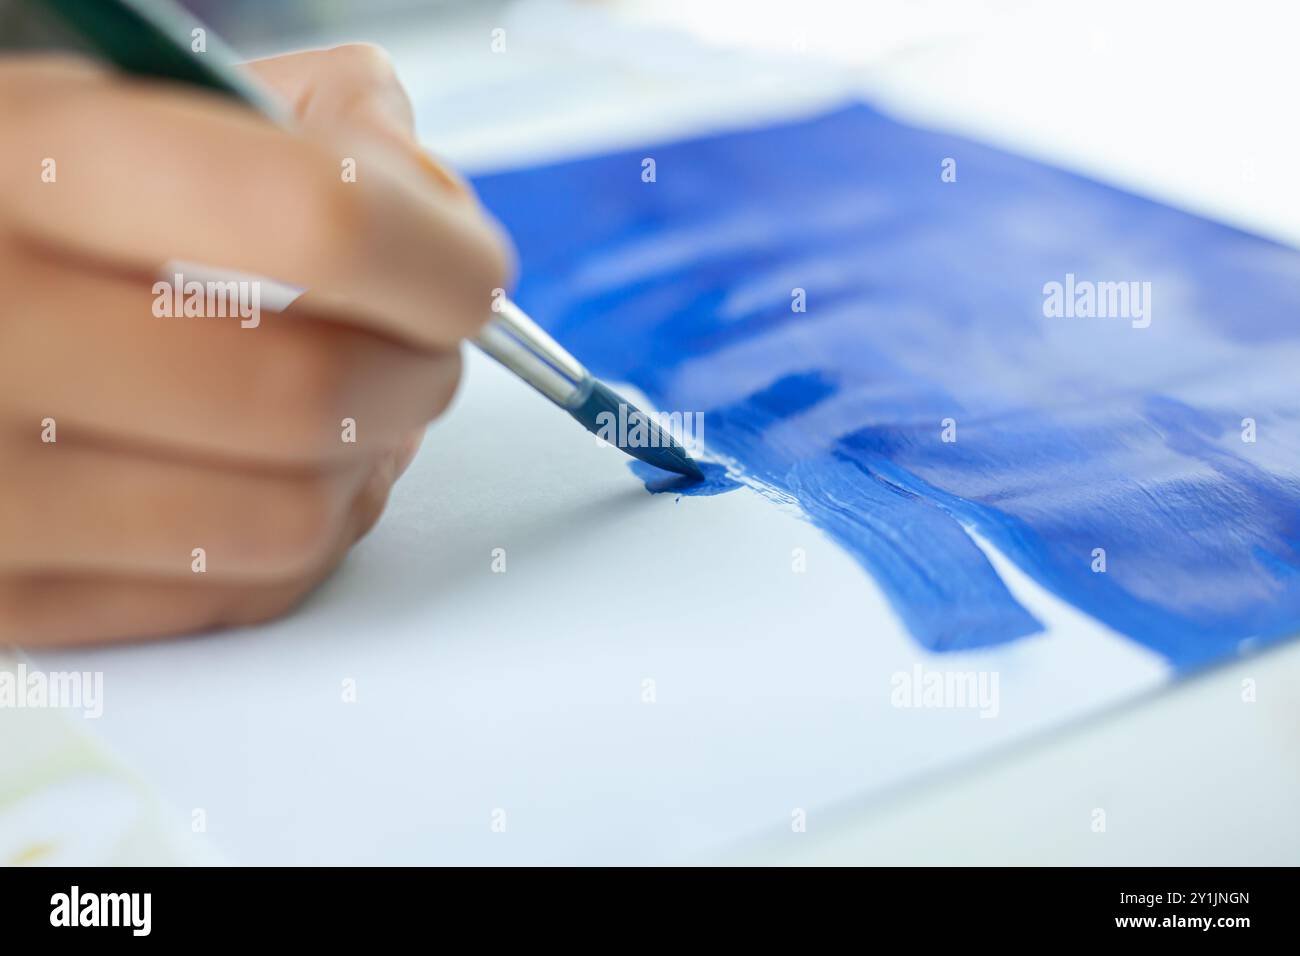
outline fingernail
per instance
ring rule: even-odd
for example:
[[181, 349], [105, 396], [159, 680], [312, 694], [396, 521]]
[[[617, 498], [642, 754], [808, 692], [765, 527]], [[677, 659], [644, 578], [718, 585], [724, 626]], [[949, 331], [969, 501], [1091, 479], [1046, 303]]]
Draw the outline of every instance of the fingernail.
[[423, 149], [418, 149], [418, 160], [423, 170], [441, 187], [449, 190], [462, 197], [468, 194], [464, 183], [446, 167]]

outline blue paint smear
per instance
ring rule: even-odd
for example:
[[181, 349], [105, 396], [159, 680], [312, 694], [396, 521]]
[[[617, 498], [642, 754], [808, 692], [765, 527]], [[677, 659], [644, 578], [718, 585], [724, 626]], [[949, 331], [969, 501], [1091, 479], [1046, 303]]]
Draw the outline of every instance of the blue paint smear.
[[[987, 646], [1033, 634], [1042, 627], [1011, 595], [965, 528], [973, 528], [1051, 592], [1186, 670], [1236, 652], [1243, 638], [1265, 643], [1300, 630], [1300, 255], [1291, 249], [1041, 164], [950, 135], [911, 128], [857, 105], [805, 121], [485, 177], [475, 183], [483, 199], [513, 233], [526, 269], [516, 299], [600, 376], [639, 387], [659, 409], [704, 412], [706, 445], [753, 478], [797, 500], [805, 514], [873, 574], [916, 639], [936, 651]], [[1151, 282], [1150, 326], [1136, 329], [1128, 319], [1045, 318], [1043, 285], [1069, 273], [1081, 280]], [[641, 159], [656, 159], [657, 182], [641, 182]], [[957, 160], [957, 182], [940, 180], [945, 157]], [[806, 289], [807, 312], [791, 311], [794, 288]], [[1245, 418], [1256, 421], [1257, 442], [1242, 441]], [[943, 420], [956, 421], [956, 442], [942, 441]], [[1105, 549], [1106, 572], [1093, 572], [1096, 548]]]
[[628, 468], [644, 482], [647, 491], [653, 494], [672, 493], [681, 496], [701, 497], [718, 495], [741, 487], [741, 483], [728, 476], [726, 467], [720, 464], [701, 461], [697, 459], [696, 464], [704, 476], [703, 481], [669, 472], [638, 460], [628, 461]]

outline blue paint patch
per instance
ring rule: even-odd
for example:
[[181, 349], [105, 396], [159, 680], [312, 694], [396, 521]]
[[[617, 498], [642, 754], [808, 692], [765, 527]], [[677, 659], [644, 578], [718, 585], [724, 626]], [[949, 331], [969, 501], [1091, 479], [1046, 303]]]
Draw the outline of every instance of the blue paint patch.
[[[654, 147], [657, 182], [640, 180], [641, 150], [480, 178], [476, 188], [514, 235], [525, 269], [516, 299], [600, 376], [636, 385], [659, 409], [704, 412], [707, 445], [753, 478], [796, 499], [806, 514], [875, 576], [915, 638], [933, 650], [972, 648], [1013, 640], [1042, 628], [1010, 594], [965, 527], [973, 527], [1048, 590], [1186, 670], [1234, 653], [1244, 638], [1267, 644], [1300, 629], [1300, 253], [1277, 244], [958, 137], [904, 126], [862, 105], [805, 121]], [[1151, 283], [1146, 307], [1122, 309], [1115, 286], [1102, 316], [1050, 315], [1050, 283]], [[957, 181], [943, 182], [941, 162], [956, 159]]]
[[637, 460], [628, 461], [628, 468], [644, 482], [647, 491], [653, 494], [668, 493], [694, 497], [718, 495], [741, 487], [741, 483], [729, 477], [724, 465], [701, 461], [697, 459], [696, 464], [704, 475], [703, 481], [669, 472]]

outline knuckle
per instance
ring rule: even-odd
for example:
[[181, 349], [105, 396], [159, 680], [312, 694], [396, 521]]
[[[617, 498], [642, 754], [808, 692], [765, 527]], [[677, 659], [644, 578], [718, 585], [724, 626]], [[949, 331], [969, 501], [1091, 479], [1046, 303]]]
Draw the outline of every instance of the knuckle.
[[59, 610], [67, 606], [66, 595], [58, 581], [48, 577], [26, 573], [18, 573], [0, 578], [0, 642], [19, 645], [43, 643], [66, 636], [58, 629]]
[[[22, 499], [15, 488], [5, 486], [9, 483], [0, 478], [0, 542], [20, 544], [28, 537], [26, 525], [25, 510], [19, 507], [19, 503]], [[5, 567], [17, 554], [5, 547], [0, 549], [0, 568]]]
[[354, 271], [361, 256], [361, 245], [367, 218], [367, 192], [342, 179], [340, 161], [322, 144], [304, 141], [290, 162], [283, 165], [283, 178], [277, 191], [289, 200], [283, 204], [285, 227], [294, 233], [288, 238], [295, 243], [311, 272], [327, 277]]
[[264, 623], [284, 616], [301, 603], [317, 583], [322, 574], [315, 572], [305, 578], [267, 593], [264, 589], [251, 590], [240, 593], [237, 598], [220, 609], [211, 623], [214, 628], [241, 627]]
[[14, 580], [0, 578], [0, 642], [9, 643], [17, 643], [29, 636], [23, 633], [23, 613], [26, 606], [26, 589], [19, 588]]
[[332, 416], [341, 404], [347, 381], [347, 360], [343, 351], [335, 347], [329, 337], [309, 331], [286, 338], [264, 356], [261, 369], [263, 386], [259, 391], [263, 400], [280, 409], [280, 417], [315, 424], [321, 417]]
[[326, 52], [336, 68], [352, 74], [388, 81], [396, 76], [396, 71], [390, 55], [384, 48], [372, 43], [360, 42], [344, 43], [331, 48]]
[[343, 518], [343, 496], [328, 478], [314, 477], [289, 482], [270, 499], [270, 506], [263, 510], [259, 520], [245, 524], [237, 549], [243, 563], [273, 577], [286, 577], [309, 574], [326, 560], [340, 531]]
[[497, 226], [489, 221], [467, 240], [467, 257], [459, 284], [460, 298], [456, 306], [471, 328], [476, 329], [486, 324], [492, 316], [492, 306], [499, 290], [508, 290], [513, 285], [514, 265], [514, 254], [508, 240]]
[[307, 329], [280, 336], [268, 336], [254, 368], [249, 397], [253, 406], [262, 410], [259, 426], [267, 452], [278, 458], [299, 462], [313, 462], [331, 457], [329, 452], [338, 450], [340, 418], [346, 410], [351, 369], [348, 354], [318, 329]]
[[463, 360], [459, 350], [453, 350], [447, 354], [441, 362], [436, 374], [429, 376], [431, 392], [428, 406], [430, 419], [436, 418], [443, 414], [450, 406], [458, 389], [463, 369]]

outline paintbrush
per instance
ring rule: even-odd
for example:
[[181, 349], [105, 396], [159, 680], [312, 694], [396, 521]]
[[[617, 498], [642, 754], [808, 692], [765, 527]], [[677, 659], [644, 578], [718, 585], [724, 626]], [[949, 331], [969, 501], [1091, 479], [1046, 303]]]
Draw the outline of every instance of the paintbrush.
[[[231, 96], [283, 125], [292, 125], [287, 110], [272, 95], [234, 67], [236, 58], [211, 30], [168, 0], [32, 0], [34, 6], [52, 11], [83, 44], [126, 72], [194, 85]], [[501, 298], [493, 307], [493, 316], [473, 343], [582, 424], [588, 430], [632, 456], [657, 467], [701, 481], [704, 476], [692, 458], [667, 430], [596, 378], [513, 303]], [[205, 51], [200, 55], [191, 52], [190, 45], [196, 29], [204, 30]], [[609, 427], [622, 420], [630, 427]]]

